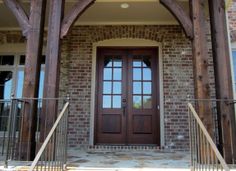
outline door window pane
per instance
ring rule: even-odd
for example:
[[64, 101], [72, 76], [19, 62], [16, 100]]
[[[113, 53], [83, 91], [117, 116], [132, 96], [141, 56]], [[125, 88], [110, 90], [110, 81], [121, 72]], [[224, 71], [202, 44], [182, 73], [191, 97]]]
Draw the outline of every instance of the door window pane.
[[141, 68], [134, 68], [133, 71], [133, 80], [141, 80]]
[[113, 96], [113, 106], [111, 107], [116, 108], [121, 108], [121, 96]]
[[141, 60], [134, 60], [133, 63], [133, 67], [141, 67], [142, 65], [142, 64]]
[[151, 69], [149, 68], [143, 68], [143, 80], [151, 80]]
[[142, 86], [141, 82], [133, 82], [133, 94], [142, 94]]
[[103, 98], [103, 108], [111, 108], [111, 96], [109, 95], [104, 95]]
[[17, 85], [16, 96], [17, 98], [21, 98], [22, 97], [23, 89], [24, 75], [24, 71], [18, 71], [17, 78]]
[[20, 58], [19, 65], [25, 65], [25, 55], [21, 55]]
[[142, 100], [141, 96], [133, 96], [133, 108], [137, 109], [141, 109], [142, 105]]
[[3, 55], [5, 56], [0, 56], [0, 65], [14, 65], [14, 56], [10, 55]]
[[143, 107], [144, 109], [148, 109], [152, 108], [152, 97], [150, 96], [143, 96]]
[[0, 74], [0, 99], [10, 99], [11, 95], [12, 83], [12, 72], [10, 71], [1, 71]]
[[[16, 88], [17, 86], [16, 93], [16, 97], [18, 98], [22, 98], [23, 96], [23, 90], [24, 76], [24, 72], [23, 70], [19, 70], [17, 76], [17, 83]], [[38, 97], [41, 98], [43, 97], [43, 93], [44, 77], [44, 71], [40, 71], [40, 75], [39, 88], [39, 92]]]
[[112, 80], [112, 68], [104, 68], [104, 80]]
[[44, 55], [42, 56], [41, 57], [41, 64], [45, 64], [46, 58], [46, 56]]
[[151, 82], [143, 82], [143, 94], [152, 94], [152, 89]]
[[42, 98], [43, 96], [43, 90], [44, 82], [44, 78], [45, 72], [43, 71], [40, 72], [40, 77], [39, 90], [39, 96], [37, 97]]
[[116, 80], [121, 80], [122, 78], [122, 69], [120, 68], [114, 68], [114, 72], [113, 79]]
[[151, 65], [151, 62], [149, 58], [147, 57], [148, 58], [144, 58], [143, 61], [143, 67], [149, 67], [150, 69]]
[[104, 61], [104, 67], [112, 67], [112, 61], [111, 57], [106, 57]]
[[103, 85], [103, 94], [111, 94], [112, 92], [112, 82], [107, 82], [105, 81]]
[[114, 61], [113, 66], [116, 67], [122, 67], [122, 63], [121, 59], [114, 59]]
[[121, 86], [121, 82], [113, 82], [113, 94], [121, 94], [122, 91], [120, 90], [122, 89]]

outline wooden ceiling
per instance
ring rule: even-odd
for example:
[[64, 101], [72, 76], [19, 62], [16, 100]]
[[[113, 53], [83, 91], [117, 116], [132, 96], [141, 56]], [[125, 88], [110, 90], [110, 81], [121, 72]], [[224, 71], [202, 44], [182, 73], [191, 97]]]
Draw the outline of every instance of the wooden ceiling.
[[[178, 24], [174, 17], [170, 14], [168, 10], [163, 7], [157, 0], [97, 0], [90, 8], [86, 10], [84, 14], [79, 18], [75, 24], [78, 25], [119, 25], [124, 24], [129, 25], [136, 24], [134, 25], [141, 24], [149, 25], [172, 24]], [[17, 22], [15, 18], [2, 2], [1, 0], [0, 1], [0, 29], [15, 29], [19, 28]], [[66, 13], [70, 8], [74, 4], [75, 0], [66, 0]], [[30, 10], [29, 9], [29, 1], [23, 0], [22, 3], [26, 11]], [[180, 4], [188, 11], [188, 3], [184, 0], [180, 0]], [[129, 8], [125, 9], [122, 9], [121, 6], [122, 3], [129, 3]]]

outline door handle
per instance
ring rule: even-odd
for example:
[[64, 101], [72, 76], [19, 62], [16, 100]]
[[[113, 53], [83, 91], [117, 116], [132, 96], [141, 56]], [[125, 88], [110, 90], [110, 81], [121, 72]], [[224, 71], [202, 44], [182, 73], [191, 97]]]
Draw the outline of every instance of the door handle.
[[127, 115], [126, 114], [126, 105], [124, 105], [122, 106], [123, 110], [123, 116]]
[[122, 104], [123, 116], [127, 115], [126, 114], [126, 99], [124, 99], [122, 100]]

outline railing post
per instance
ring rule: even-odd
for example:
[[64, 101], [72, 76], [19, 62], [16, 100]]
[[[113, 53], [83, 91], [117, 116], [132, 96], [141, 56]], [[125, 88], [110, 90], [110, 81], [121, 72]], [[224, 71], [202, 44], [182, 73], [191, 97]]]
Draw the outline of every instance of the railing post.
[[69, 113], [70, 109], [69, 111], [70, 107], [70, 95], [68, 92], [67, 97], [67, 102], [69, 102], [68, 109], [67, 107], [67, 112], [65, 116], [65, 129], [63, 130], [67, 131], [65, 133], [64, 142], [65, 140], [65, 145], [64, 158], [64, 162], [63, 169], [66, 170], [67, 170], [66, 167], [67, 157], [67, 153], [68, 139], [68, 117]]
[[14, 94], [11, 95], [10, 103], [10, 107], [8, 120], [8, 124], [7, 128], [8, 134], [7, 143], [6, 156], [4, 164], [4, 168], [8, 168], [8, 161], [10, 148], [11, 132], [12, 119], [13, 111], [12, 113], [13, 109], [13, 105], [14, 101], [13, 103], [14, 98]]
[[[226, 171], [230, 171], [224, 159], [217, 148], [212, 138], [203, 123], [195, 110], [192, 105], [193, 104], [188, 103], [188, 107], [190, 112], [189, 114], [191, 115], [190, 118], [192, 117], [194, 125], [192, 129], [196, 129], [196, 132], [192, 133], [190, 133], [190, 136], [197, 136], [194, 140], [196, 148], [196, 154], [191, 151], [191, 156], [196, 157], [196, 162], [197, 170], [218, 170], [220, 169]], [[195, 168], [192, 162], [191, 163], [191, 169], [195, 170]], [[190, 138], [192, 141], [192, 137]], [[209, 161], [211, 160], [212, 162]]]

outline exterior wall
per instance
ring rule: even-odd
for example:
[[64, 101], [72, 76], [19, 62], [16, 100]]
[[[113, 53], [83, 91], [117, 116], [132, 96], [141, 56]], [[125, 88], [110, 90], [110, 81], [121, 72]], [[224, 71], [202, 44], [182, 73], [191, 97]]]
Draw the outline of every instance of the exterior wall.
[[229, 4], [227, 11], [228, 11], [229, 24], [230, 30], [236, 30], [236, 0], [232, 0], [233, 3]]
[[[194, 86], [192, 60], [192, 49], [190, 41], [186, 39], [180, 26], [75, 26], [67, 37], [62, 41], [60, 88], [60, 96], [65, 96], [68, 92], [71, 97], [71, 101], [69, 121], [69, 146], [73, 147], [77, 147], [81, 146], [85, 147], [89, 145], [90, 128], [93, 123], [90, 123], [91, 113], [90, 111], [91, 107], [91, 96], [92, 62], [92, 53], [93, 43], [105, 40], [119, 38], [136, 38], [153, 40], [162, 44], [162, 51], [163, 71], [162, 69], [163, 77], [164, 111], [164, 132], [165, 146], [171, 148], [188, 150], [188, 127], [186, 103], [182, 101], [189, 97], [194, 99]], [[0, 45], [4, 44], [25, 43], [25, 39], [21, 35], [21, 31], [0, 31]], [[228, 9], [230, 30], [236, 30], [236, 0]], [[209, 61], [210, 68], [209, 71], [211, 79], [211, 86], [212, 98], [214, 98], [214, 73], [212, 65], [212, 59], [210, 56]], [[212, 46], [209, 42], [209, 54]], [[210, 34], [208, 40], [210, 43]]]
[[62, 49], [63, 49], [62, 56], [61, 83], [60, 92], [64, 93], [69, 92], [71, 96], [72, 100], [70, 108], [69, 127], [69, 146], [76, 147], [79, 145], [86, 146], [89, 144], [90, 124], [90, 119], [91, 115], [90, 111], [91, 105], [91, 90], [92, 68], [92, 53], [93, 43], [95, 43], [103, 40], [119, 38], [136, 38], [153, 40], [162, 43], [163, 78], [164, 98], [164, 116], [165, 146], [178, 149], [188, 149], [188, 127], [186, 102], [182, 101], [187, 99], [188, 95], [193, 99], [193, 82], [192, 51], [191, 44], [185, 37], [182, 30], [179, 26], [76, 26], [66, 38], [63, 42]]
[[228, 15], [229, 27], [229, 28], [231, 32], [231, 39], [235, 41], [236, 39], [236, 0], [232, 0], [232, 3], [229, 4], [227, 8]]
[[[185, 36], [180, 26], [75, 26], [70, 33], [62, 42], [61, 64], [60, 89], [60, 97], [65, 96], [68, 92], [71, 97], [71, 101], [69, 121], [69, 146], [74, 147], [85, 147], [89, 146], [90, 128], [94, 123], [90, 123], [91, 113], [91, 98], [92, 60], [92, 55], [93, 43], [105, 40], [119, 38], [135, 38], [152, 40], [158, 42], [162, 45], [162, 52], [163, 70], [161, 71], [163, 76], [164, 114], [164, 143], [165, 148], [171, 148], [175, 149], [188, 150], [188, 121], [186, 103], [187, 98], [194, 98], [194, 85], [193, 76], [192, 53], [192, 49], [190, 41]], [[21, 32], [13, 31], [2, 31], [0, 34], [3, 38], [1, 44], [8, 43], [21, 43], [25, 42], [24, 38], [21, 36]], [[214, 80], [212, 66], [210, 71], [212, 80]], [[212, 87], [214, 87], [214, 81], [212, 81]], [[212, 65], [212, 59], [209, 63]]]

